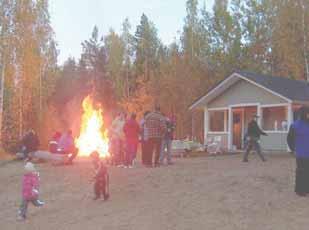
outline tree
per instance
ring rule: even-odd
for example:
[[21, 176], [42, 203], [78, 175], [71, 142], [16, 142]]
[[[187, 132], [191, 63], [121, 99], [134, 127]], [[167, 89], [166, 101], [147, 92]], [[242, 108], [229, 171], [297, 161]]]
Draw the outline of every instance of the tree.
[[125, 46], [124, 42], [119, 35], [117, 35], [111, 28], [110, 33], [110, 34], [105, 37], [104, 41], [104, 45], [107, 56], [107, 63], [106, 67], [110, 77], [113, 81], [115, 85], [114, 89], [116, 90], [116, 94], [119, 98], [124, 95], [125, 87], [125, 83], [122, 73], [124, 61], [125, 50]]
[[134, 85], [134, 81], [132, 78], [132, 64], [134, 48], [134, 38], [132, 34], [130, 33], [131, 27], [131, 25], [128, 18], [126, 18], [122, 25], [122, 31], [121, 38], [124, 44], [124, 55], [123, 72], [125, 81], [124, 88], [123, 96], [125, 97], [129, 97], [130, 95], [130, 88], [131, 90], [133, 83]]
[[148, 18], [144, 13], [141, 17], [140, 23], [137, 27], [135, 34], [135, 63], [136, 67], [137, 75], [143, 75], [145, 80], [148, 81], [154, 75], [153, 73], [157, 64], [157, 52], [159, 45], [159, 40], [157, 36], [157, 30], [152, 22], [148, 20]]
[[26, 129], [32, 128], [38, 131], [42, 122], [41, 117], [45, 104], [53, 89], [53, 85], [51, 84], [56, 67], [57, 52], [55, 43], [53, 39], [53, 32], [49, 21], [48, 4], [48, 0], [40, 0], [36, 1], [30, 0], [4, 0], [0, 2], [0, 55], [1, 81], [1, 89], [0, 118], [0, 123], [3, 124], [2, 131], [10, 130], [10, 135], [8, 138], [4, 137], [6, 143], [18, 139]]
[[94, 96], [95, 101], [102, 103], [103, 107], [107, 110], [114, 106], [115, 101], [115, 97], [114, 92], [112, 88], [112, 83], [108, 77], [106, 69], [107, 69], [107, 54], [103, 43], [103, 39], [99, 39], [98, 28], [95, 26], [93, 30], [92, 35], [90, 39], [83, 42], [82, 45], [83, 51], [81, 55], [81, 59], [85, 66], [88, 71], [88, 76], [90, 76], [92, 84], [92, 92]]

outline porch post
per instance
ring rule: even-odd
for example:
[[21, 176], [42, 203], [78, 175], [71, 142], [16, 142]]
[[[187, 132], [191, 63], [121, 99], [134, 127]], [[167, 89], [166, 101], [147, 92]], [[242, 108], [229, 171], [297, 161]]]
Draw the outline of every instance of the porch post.
[[224, 110], [224, 132], [227, 132], [228, 128], [227, 130], [227, 112], [228, 111]]
[[263, 118], [262, 115], [262, 111], [260, 105], [261, 104], [258, 104], [257, 109], [257, 116], [261, 119], [257, 119], [257, 124], [258, 122], [259, 127], [261, 127], [262, 122], [261, 122]]
[[232, 122], [233, 118], [232, 111], [232, 107], [229, 107], [228, 114], [228, 150], [232, 150], [232, 130], [233, 132], [232, 127]]
[[208, 109], [205, 105], [204, 110], [204, 146], [207, 142], [207, 138], [209, 127], [209, 114]]
[[[292, 103], [289, 103], [287, 106], [287, 124], [288, 128], [287, 126], [288, 129], [288, 131], [290, 126], [293, 122], [293, 118], [294, 120], [293, 116]], [[287, 144], [287, 151], [290, 152], [292, 151], [290, 149]]]
[[287, 107], [287, 119], [288, 129], [293, 122], [293, 114], [292, 105], [290, 102]]

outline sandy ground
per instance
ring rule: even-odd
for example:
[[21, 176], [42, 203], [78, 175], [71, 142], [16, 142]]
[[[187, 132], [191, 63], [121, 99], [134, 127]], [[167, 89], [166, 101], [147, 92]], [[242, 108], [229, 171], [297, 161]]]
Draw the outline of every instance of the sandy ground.
[[269, 156], [266, 163], [261, 162], [256, 156], [251, 156], [249, 163], [242, 163], [240, 155], [229, 156], [176, 159], [176, 165], [150, 169], [139, 166], [133, 169], [110, 168], [111, 182], [111, 197], [109, 201], [93, 201], [92, 185], [90, 181], [91, 173], [91, 166], [89, 162], [79, 161], [72, 166], [54, 167], [48, 164], [42, 164], [36, 165], [41, 174], [41, 197], [47, 204], [41, 208], [29, 207], [28, 220], [21, 222], [16, 221], [16, 215], [20, 200], [20, 181], [23, 170], [21, 162], [0, 165], [0, 230], [22, 229], [41, 230], [99, 230], [107, 229], [111, 230], [138, 229], [148, 230], [183, 229], [257, 230], [309, 230], [309, 198], [301, 198], [296, 196], [293, 191], [294, 182], [295, 160], [290, 156], [282, 154]]

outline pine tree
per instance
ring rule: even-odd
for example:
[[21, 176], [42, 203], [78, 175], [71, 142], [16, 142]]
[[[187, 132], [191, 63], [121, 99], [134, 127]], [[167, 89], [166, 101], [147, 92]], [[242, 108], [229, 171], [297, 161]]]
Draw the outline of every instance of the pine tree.
[[159, 45], [159, 40], [157, 36], [157, 30], [152, 22], [148, 20], [148, 18], [144, 13], [141, 17], [140, 25], [138, 25], [135, 34], [135, 62], [137, 73], [139, 76], [143, 75], [146, 81], [150, 80], [154, 72], [155, 68], [157, 64], [157, 52]]

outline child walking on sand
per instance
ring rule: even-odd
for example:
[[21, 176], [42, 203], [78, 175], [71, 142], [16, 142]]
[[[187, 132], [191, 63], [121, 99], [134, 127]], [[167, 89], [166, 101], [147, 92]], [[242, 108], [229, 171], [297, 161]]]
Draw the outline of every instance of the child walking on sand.
[[109, 197], [109, 176], [106, 165], [100, 160], [100, 157], [98, 152], [94, 152], [89, 156], [91, 156], [92, 162], [94, 166], [95, 173], [94, 178], [95, 182], [94, 185], [94, 189], [95, 195], [94, 200], [100, 199], [101, 195], [103, 195], [104, 200], [107, 200]]
[[40, 201], [38, 197], [39, 197], [39, 175], [34, 166], [32, 162], [27, 162], [24, 168], [25, 168], [25, 172], [23, 176], [22, 183], [22, 203], [19, 210], [18, 215], [18, 220], [25, 220], [29, 203], [31, 203], [35, 206], [38, 207], [43, 206], [44, 202]]

